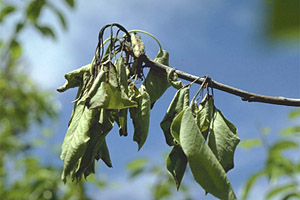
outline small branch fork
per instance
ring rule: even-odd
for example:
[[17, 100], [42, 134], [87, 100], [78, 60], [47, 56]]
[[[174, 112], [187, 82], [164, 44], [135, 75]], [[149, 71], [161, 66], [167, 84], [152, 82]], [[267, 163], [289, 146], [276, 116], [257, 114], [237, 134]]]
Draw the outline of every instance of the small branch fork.
[[[272, 104], [289, 106], [293, 106], [300, 107], [300, 99], [296, 99], [283, 97], [278, 97], [266, 96], [253, 93], [247, 92], [243, 90], [232, 87], [218, 82], [210, 79], [209, 83], [209, 87], [211, 87], [228, 93], [241, 97], [242, 101], [254, 102], [258, 102]], [[197, 76], [189, 74], [185, 72], [179, 70], [175, 70], [175, 72], [178, 76], [180, 78], [189, 81], [197, 83], [201, 85], [205, 79], [206, 78], [201, 78]], [[146, 65], [151, 67], [165, 69], [163, 70], [169, 69], [169, 66], [164, 65], [156, 62], [149, 58], [145, 55], [141, 55], [141, 59], [146, 63]]]

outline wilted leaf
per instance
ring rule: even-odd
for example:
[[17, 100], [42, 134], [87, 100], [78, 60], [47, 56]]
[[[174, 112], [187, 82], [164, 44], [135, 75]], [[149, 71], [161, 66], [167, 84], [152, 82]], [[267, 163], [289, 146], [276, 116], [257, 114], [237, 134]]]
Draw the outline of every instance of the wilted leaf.
[[99, 158], [103, 160], [103, 161], [108, 167], [112, 167], [112, 165], [110, 157], [108, 148], [106, 142], [105, 138], [101, 145], [98, 151], [96, 159], [98, 160]]
[[82, 82], [84, 72], [89, 73], [91, 68], [91, 63], [80, 68], [70, 72], [64, 75], [66, 80], [65, 84], [57, 89], [58, 92], [63, 92], [71, 88], [78, 87], [79, 87]]
[[204, 100], [199, 106], [199, 110], [196, 114], [196, 121], [199, 128], [205, 139], [205, 141], [208, 135], [209, 128], [211, 121], [213, 108], [214, 106], [213, 101], [213, 97], [209, 95], [207, 95]]
[[[102, 109], [101, 111], [95, 110], [94, 112], [98, 111], [97, 112], [93, 118], [93, 123], [90, 124], [89, 129], [90, 129], [89, 133], [90, 139], [87, 143], [86, 146], [86, 150], [84, 154], [81, 159], [80, 159], [78, 168], [76, 169], [76, 173], [75, 175], [78, 180], [79, 177], [80, 179], [82, 174], [84, 174], [86, 178], [90, 173], [94, 173], [94, 159], [98, 160], [101, 158], [107, 165], [107, 166], [111, 167], [111, 164], [108, 151], [105, 140], [105, 138], [108, 133], [112, 128], [113, 126], [113, 122], [112, 117], [110, 111]], [[100, 117], [102, 114], [103, 121], [102, 123], [98, 121], [100, 121]]]
[[184, 108], [189, 106], [189, 93], [190, 87], [188, 86], [189, 87], [184, 87], [178, 90], [174, 96], [163, 119], [160, 124], [161, 127], [164, 133], [166, 142], [170, 146], [174, 144], [174, 143], [170, 128], [171, 128], [171, 125], [174, 119]]
[[144, 44], [141, 39], [139, 35], [137, 35], [134, 33], [132, 34], [131, 35], [131, 41], [133, 53], [136, 58], [141, 57], [139, 56], [145, 53], [145, 48]]
[[138, 107], [136, 108], [130, 108], [130, 116], [132, 119], [134, 127], [134, 135], [133, 140], [137, 142], [138, 144], [138, 149], [140, 150], [147, 138], [149, 129], [150, 117], [150, 97], [148, 93], [146, 91], [142, 85], [140, 89], [140, 94], [137, 98], [136, 100], [138, 103]]
[[[152, 108], [155, 102], [155, 101], [159, 99], [168, 88], [170, 85], [166, 71], [161, 69], [155, 68], [150, 68], [150, 69], [143, 83], [143, 84], [146, 88], [146, 89], [150, 96], [151, 100], [151, 106]], [[154, 61], [168, 66], [169, 64], [169, 54], [168, 52], [163, 50], [159, 52]]]
[[96, 91], [94, 92], [90, 92], [89, 96], [88, 94], [86, 105], [90, 108], [93, 109], [97, 108], [112, 109], [123, 109], [131, 107], [135, 107], [137, 106], [137, 102], [130, 100], [126, 93], [125, 93], [124, 89], [121, 90], [118, 80], [117, 74], [115, 70], [113, 65], [112, 64], [109, 68], [109, 81], [106, 80], [101, 78], [99, 81], [95, 80], [93, 86], [92, 84], [91, 91]]
[[93, 118], [97, 116], [97, 112], [100, 112], [95, 110], [90, 110], [82, 103], [76, 103], [74, 110], [74, 114], [64, 140], [62, 147], [61, 159], [64, 161], [64, 167], [62, 176], [62, 180], [66, 183], [66, 176], [70, 174], [70, 172], [74, 169], [77, 164], [79, 160], [84, 154], [86, 149], [86, 145], [90, 138], [90, 131], [94, 131], [90, 129], [90, 124], [95, 122]]
[[166, 165], [169, 172], [173, 177], [175, 181], [177, 189], [178, 190], [180, 186], [182, 178], [183, 178], [185, 171], [187, 163], [187, 158], [181, 148], [182, 147], [175, 145], [177, 146], [174, 146], [167, 159]]
[[220, 162], [226, 172], [227, 172], [234, 167], [234, 152], [240, 140], [238, 136], [237, 135], [237, 130], [235, 126], [228, 120], [223, 115], [220, 110], [216, 109], [215, 110], [214, 115], [212, 121], [210, 129], [209, 139], [208, 144], [212, 151]]
[[127, 115], [128, 109], [122, 109], [117, 112], [115, 121], [116, 121], [119, 127], [119, 132], [120, 136], [126, 136], [128, 135], [127, 130]]
[[186, 108], [183, 110], [176, 116], [171, 124], [170, 129], [171, 134], [175, 141], [179, 144], [180, 144], [180, 131], [182, 123], [182, 119], [183, 115], [185, 112]]
[[180, 143], [184, 153], [187, 157], [191, 170], [195, 180], [202, 186], [205, 191], [212, 194], [216, 197], [222, 199], [232, 200], [237, 199], [232, 189], [231, 185], [223, 168], [211, 150], [206, 143], [195, 121], [190, 107], [185, 110], [182, 118], [179, 137]]

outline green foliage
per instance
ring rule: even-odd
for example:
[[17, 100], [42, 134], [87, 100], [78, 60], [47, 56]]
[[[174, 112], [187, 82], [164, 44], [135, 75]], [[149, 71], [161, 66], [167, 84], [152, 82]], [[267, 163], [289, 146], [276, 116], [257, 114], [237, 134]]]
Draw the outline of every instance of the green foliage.
[[272, 35], [273, 36], [291, 38], [299, 38], [300, 28], [300, 5], [299, 0], [287, 0], [283, 1], [279, 0], [272, 0], [271, 2], [272, 10], [270, 18], [271, 23], [270, 24], [270, 31]]
[[[295, 159], [292, 155], [298, 155], [299, 151], [299, 134], [292, 134], [293, 127], [285, 129], [280, 133], [284, 133], [288, 132], [288, 135], [284, 136], [290, 136], [284, 139], [280, 139], [269, 146], [264, 146], [267, 150], [267, 157], [266, 162], [264, 168], [257, 172], [252, 175], [248, 180], [245, 185], [242, 197], [242, 199], [248, 199], [248, 197], [252, 187], [256, 184], [259, 179], [263, 177], [267, 177], [270, 182], [271, 188], [268, 190], [265, 199], [271, 199], [277, 197], [284, 199], [300, 199], [299, 193], [300, 193], [299, 189], [300, 185], [299, 179], [295, 178], [295, 177], [299, 176], [300, 170], [300, 162], [299, 158]], [[295, 119], [300, 116], [299, 110], [294, 110], [296, 111], [292, 111], [293, 119]], [[251, 142], [254, 144], [253, 147], [257, 145], [260, 140], [254, 139], [249, 141], [251, 147]], [[283, 184], [279, 182], [277, 185], [278, 180], [285, 180]], [[265, 143], [259, 143], [263, 145]], [[297, 130], [294, 131], [297, 132]]]
[[[57, 115], [57, 105], [52, 92], [41, 88], [34, 82], [20, 65], [22, 57], [22, 41], [19, 39], [22, 32], [30, 23], [38, 22], [48, 1], [32, 1], [18, 2], [18, 4], [13, 6], [1, 0], [1, 6], [4, 5], [0, 12], [0, 25], [2, 26], [10, 16], [17, 16], [22, 13], [22, 17], [13, 27], [12, 31], [7, 30], [7, 33], [13, 33], [4, 41], [0, 37], [0, 56], [1, 60], [0, 67], [0, 136], [0, 197], [7, 200], [24, 199], [88, 199], [85, 193], [85, 186], [81, 183], [77, 185], [71, 184], [63, 185], [59, 178], [61, 169], [50, 165], [41, 164], [40, 158], [31, 156], [31, 151], [36, 151], [39, 141], [47, 141], [49, 136], [33, 133], [32, 128], [39, 130], [43, 126], [45, 121], [53, 121]], [[35, 30], [41, 29], [40, 33], [53, 37], [54, 35], [51, 29], [43, 26], [39, 27], [32, 24]], [[29, 6], [18, 6], [23, 3]], [[28, 12], [28, 16], [23, 14]], [[65, 17], [62, 13], [60, 17]]]

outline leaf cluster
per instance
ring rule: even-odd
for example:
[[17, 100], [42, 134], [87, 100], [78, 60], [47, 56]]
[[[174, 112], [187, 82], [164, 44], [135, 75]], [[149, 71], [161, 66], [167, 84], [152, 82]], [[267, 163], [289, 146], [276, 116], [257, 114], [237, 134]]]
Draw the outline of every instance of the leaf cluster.
[[[131, 35], [123, 27], [117, 24], [112, 24], [103, 28], [99, 34], [99, 43], [97, 46], [95, 56], [92, 63], [66, 74], [65, 77], [67, 81], [62, 87], [58, 88], [59, 93], [71, 88], [78, 87], [78, 91], [69, 125], [62, 147], [61, 159], [64, 161], [64, 168], [62, 178], [65, 182], [67, 176], [71, 175], [72, 179], [80, 180], [83, 175], [86, 177], [94, 171], [95, 160], [101, 159], [108, 167], [112, 166], [105, 138], [112, 128], [115, 121], [119, 127], [119, 132], [120, 136], [127, 136], [127, 119], [129, 114], [134, 128], [133, 139], [138, 145], [138, 149], [141, 149], [147, 139], [149, 127], [150, 111], [156, 101], [165, 91], [172, 84], [176, 84], [176, 77], [173, 77], [171, 71], [167, 72], [162, 70], [151, 69], [145, 78], [143, 72], [144, 66], [139, 57], [145, 53], [144, 45], [139, 36], [134, 31]], [[156, 58], [157, 62], [168, 64], [168, 53], [160, 49]], [[106, 28], [111, 28], [111, 37], [107, 40], [103, 42], [103, 33]], [[120, 30], [126, 34], [122, 37], [118, 37]], [[117, 27], [117, 31], [116, 35], [113, 34], [113, 27]], [[109, 43], [104, 51], [105, 42]]]
[[[108, 167], [112, 167], [109, 151], [105, 139], [115, 123], [119, 126], [119, 136], [127, 136], [127, 116], [130, 116], [134, 128], [133, 139], [137, 144], [140, 151], [148, 136], [150, 111], [157, 100], [161, 97], [168, 87], [172, 86], [178, 90], [173, 99], [161, 124], [167, 144], [174, 147], [167, 159], [167, 169], [173, 177], [178, 190], [188, 163], [195, 180], [207, 192], [221, 199], [236, 199], [226, 173], [234, 167], [233, 156], [236, 147], [240, 140], [237, 135], [237, 129], [214, 105], [213, 96], [209, 94], [208, 83], [208, 76], [191, 102], [189, 98], [191, 84], [185, 86], [179, 81], [173, 69], [166, 70], [150, 68], [146, 78], [142, 70], [147, 66], [141, 59], [145, 52], [145, 46], [140, 37], [135, 31], [128, 31], [119, 24], [111, 24], [105, 26], [100, 30], [95, 55], [92, 63], [66, 74], [66, 83], [57, 90], [63, 92], [70, 88], [78, 87], [78, 90], [67, 132], [62, 147], [61, 159], [65, 162], [62, 175], [62, 179], [65, 183], [69, 174], [73, 180], [80, 180], [82, 176], [86, 177], [90, 174], [95, 172], [95, 160], [101, 159]], [[166, 65], [170, 64], [168, 52], [160, 49], [154, 61]], [[200, 104], [197, 104], [196, 97], [206, 87], [208, 92]], [[110, 29], [110, 38], [104, 40], [103, 36], [106, 29]], [[118, 37], [120, 32], [124, 32], [124, 37]], [[116, 26], [116, 34], [113, 34]]]
[[174, 146], [168, 157], [166, 165], [168, 170], [173, 177], [175, 181], [177, 188], [179, 188], [188, 163], [195, 180], [205, 191], [221, 199], [236, 199], [235, 195], [226, 174], [228, 171], [234, 167], [233, 156], [235, 150], [240, 140], [237, 135], [237, 129], [230, 121], [225, 118], [221, 111], [216, 108], [213, 102], [213, 97], [208, 92], [199, 105], [195, 101], [195, 96], [190, 103], [189, 96], [190, 85], [178, 89], [173, 99], [161, 124], [167, 144]]

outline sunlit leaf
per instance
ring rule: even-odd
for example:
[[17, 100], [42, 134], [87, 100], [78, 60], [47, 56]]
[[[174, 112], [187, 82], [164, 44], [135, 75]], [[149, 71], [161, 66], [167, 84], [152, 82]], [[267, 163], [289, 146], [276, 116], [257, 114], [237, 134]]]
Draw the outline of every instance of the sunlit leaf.
[[242, 200], [244, 200], [248, 199], [248, 196], [251, 189], [254, 185], [255, 183], [258, 179], [259, 178], [265, 175], [267, 173], [264, 171], [260, 171], [255, 173], [248, 179], [248, 180], [244, 188], [242, 195]]
[[179, 137], [180, 145], [188, 159], [189, 165], [191, 169], [193, 175], [196, 182], [200, 184], [205, 191], [212, 194], [216, 197], [222, 199], [234, 200], [236, 197], [232, 189], [231, 185], [223, 168], [211, 150], [206, 143], [204, 138], [201, 133], [195, 121], [190, 107], [185, 110], [182, 118]]
[[142, 85], [141, 87], [140, 94], [137, 98], [136, 100], [138, 103], [138, 107], [136, 108], [130, 108], [130, 116], [132, 119], [133, 124], [134, 128], [134, 135], [133, 140], [137, 142], [138, 144], [138, 149], [140, 150], [147, 138], [149, 129], [150, 117], [150, 106], [151, 104], [149, 95], [143, 87]]
[[215, 108], [214, 114], [211, 125], [208, 144], [212, 151], [220, 162], [226, 172], [227, 172], [234, 167], [234, 152], [240, 140], [238, 136], [237, 135], [237, 130], [235, 126], [228, 120], [227, 120], [221, 112], [221, 111]]
[[127, 169], [129, 170], [130, 174], [130, 178], [134, 178], [143, 172], [144, 172], [144, 171], [146, 167], [147, 162], [148, 164], [148, 160], [145, 158], [140, 158], [142, 159], [137, 159], [129, 163], [128, 162]]
[[275, 196], [281, 194], [286, 191], [289, 190], [287, 191], [292, 190], [296, 190], [296, 185], [294, 184], [289, 184], [285, 185], [273, 188], [269, 191], [266, 197], [266, 199], [270, 199]]
[[[150, 69], [143, 83], [143, 84], [146, 88], [146, 89], [150, 96], [152, 108], [155, 102], [155, 101], [159, 99], [168, 88], [170, 85], [166, 71], [161, 69], [155, 68], [150, 68]], [[168, 52], [163, 50], [159, 52], [154, 61], [168, 66], [169, 64], [169, 54]]]
[[261, 146], [262, 142], [258, 139], [246, 139], [248, 140], [244, 140], [240, 142], [239, 146], [243, 148], [248, 149], [258, 146]]
[[13, 13], [16, 9], [14, 6], [8, 5], [1, 9], [0, 16], [0, 23], [9, 15]]
[[296, 148], [300, 147], [299, 146], [296, 141], [286, 140], [283, 140], [279, 141], [273, 145], [272, 146], [269, 151], [271, 155], [272, 154], [280, 153], [284, 150]]
[[298, 109], [291, 111], [289, 114], [289, 119], [291, 119], [291, 120], [296, 118], [300, 116], [300, 109]]
[[188, 107], [189, 103], [189, 93], [190, 87], [184, 87], [180, 89], [179, 89], [174, 96], [163, 119], [160, 124], [161, 127], [164, 133], [165, 139], [167, 144], [171, 146], [172, 145], [174, 144], [173, 137], [170, 130], [171, 126], [172, 123], [175, 117], [186, 107]]
[[10, 48], [11, 54], [13, 59], [18, 59], [22, 54], [22, 48], [20, 44], [17, 40], [13, 40], [10, 44]]
[[300, 131], [300, 126], [294, 126], [287, 128], [280, 131], [280, 134], [285, 135], [290, 135], [294, 134], [292, 135], [298, 135], [299, 137]]
[[166, 162], [167, 168], [169, 172], [173, 177], [175, 181], [177, 189], [178, 190], [180, 186], [182, 178], [183, 178], [185, 171], [187, 163], [187, 158], [183, 152], [181, 148], [182, 147], [175, 145], [177, 146], [174, 146], [168, 157]]

